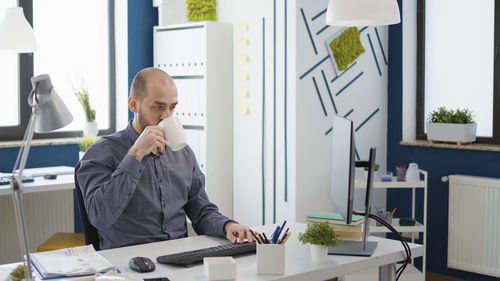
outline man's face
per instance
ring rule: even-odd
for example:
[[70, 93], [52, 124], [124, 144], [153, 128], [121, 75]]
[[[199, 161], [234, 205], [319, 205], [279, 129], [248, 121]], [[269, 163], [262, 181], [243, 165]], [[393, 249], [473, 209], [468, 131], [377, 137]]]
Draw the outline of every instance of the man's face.
[[169, 86], [162, 82], [151, 81], [147, 83], [146, 89], [147, 93], [145, 97], [137, 101], [138, 109], [137, 116], [140, 126], [140, 131], [142, 132], [146, 126], [157, 125], [162, 120], [172, 115], [178, 102], [177, 97], [177, 90], [174, 84], [169, 85]]

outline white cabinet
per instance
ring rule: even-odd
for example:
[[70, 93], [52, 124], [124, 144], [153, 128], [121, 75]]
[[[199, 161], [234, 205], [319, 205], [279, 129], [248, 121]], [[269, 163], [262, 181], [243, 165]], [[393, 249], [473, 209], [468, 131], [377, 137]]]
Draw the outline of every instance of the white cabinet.
[[[398, 182], [394, 176], [392, 182], [387, 182], [375, 181], [373, 184], [374, 189], [382, 188], [389, 189], [411, 189], [411, 202], [407, 202], [411, 205], [411, 217], [417, 221], [414, 226], [401, 226], [398, 218], [394, 218], [391, 225], [398, 231], [404, 234], [405, 237], [410, 236], [411, 242], [415, 242], [419, 235], [423, 236], [422, 240], [424, 246], [426, 245], [427, 205], [427, 182], [428, 176], [427, 171], [419, 170], [420, 181], [416, 182]], [[426, 260], [425, 247], [424, 248], [424, 254], [422, 260], [422, 272], [410, 264], [406, 268], [400, 280], [408, 281], [411, 280], [417, 280], [421, 281], [425, 280], [425, 264]], [[378, 267], [354, 274], [347, 275], [343, 277], [343, 281], [352, 281], [361, 280], [365, 281], [370, 280], [378, 280]], [[416, 190], [423, 190], [423, 221], [420, 222], [416, 220], [416, 211], [415, 205], [416, 199]], [[391, 231], [383, 226], [376, 226], [375, 221], [371, 220], [370, 231], [372, 234], [377, 233], [388, 233]], [[360, 178], [356, 178], [355, 183], [355, 188], [366, 188], [366, 181]], [[397, 211], [394, 215], [397, 217]]]
[[196, 156], [200, 167], [206, 177], [206, 189], [211, 201], [218, 205], [220, 212], [229, 217], [232, 217], [232, 128], [232, 25], [214, 22], [196, 22], [185, 24], [154, 27], [154, 66], [167, 72], [174, 80], [177, 86], [179, 103], [174, 113], [179, 117], [185, 129], [188, 144], [193, 150]]

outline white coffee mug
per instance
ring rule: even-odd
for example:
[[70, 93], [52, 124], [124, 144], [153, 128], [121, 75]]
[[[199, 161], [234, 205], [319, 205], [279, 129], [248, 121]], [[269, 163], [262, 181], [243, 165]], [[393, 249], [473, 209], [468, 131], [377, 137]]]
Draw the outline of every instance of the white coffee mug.
[[173, 151], [179, 150], [185, 147], [187, 143], [185, 134], [183, 128], [182, 124], [177, 116], [171, 116], [161, 121], [158, 125], [162, 127], [164, 132], [165, 137], [167, 146]]

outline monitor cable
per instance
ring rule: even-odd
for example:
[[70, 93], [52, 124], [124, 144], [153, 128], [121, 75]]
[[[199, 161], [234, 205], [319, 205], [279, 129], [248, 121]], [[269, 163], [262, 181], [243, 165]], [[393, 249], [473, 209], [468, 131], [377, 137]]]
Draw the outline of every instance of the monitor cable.
[[[374, 215], [375, 214], [370, 214], [369, 217], [373, 219], [391, 231], [398, 239], [402, 244], [406, 254], [406, 259], [405, 259], [403, 264], [396, 270], [396, 280], [400, 280], [399, 279], [406, 267], [411, 261], [411, 250], [406, 240], [400, 233], [384, 220], [378, 216]], [[364, 213], [353, 211], [353, 214], [363, 216], [367, 215]]]

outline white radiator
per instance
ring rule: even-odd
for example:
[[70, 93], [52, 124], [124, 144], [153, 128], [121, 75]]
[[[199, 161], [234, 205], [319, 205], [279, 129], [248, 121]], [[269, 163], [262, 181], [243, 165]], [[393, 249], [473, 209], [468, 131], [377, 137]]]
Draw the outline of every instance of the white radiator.
[[[36, 252], [37, 247], [56, 232], [74, 232], [73, 190], [60, 190], [58, 191], [53, 191], [30, 193], [23, 194], [23, 202], [27, 228], [27, 232], [30, 252]], [[20, 261], [21, 257], [15, 219], [12, 199], [12, 195], [1, 195], [0, 200], [0, 264], [15, 262]]]
[[448, 267], [493, 276], [500, 277], [500, 179], [477, 177], [458, 175], [449, 175], [449, 215], [448, 238]]

